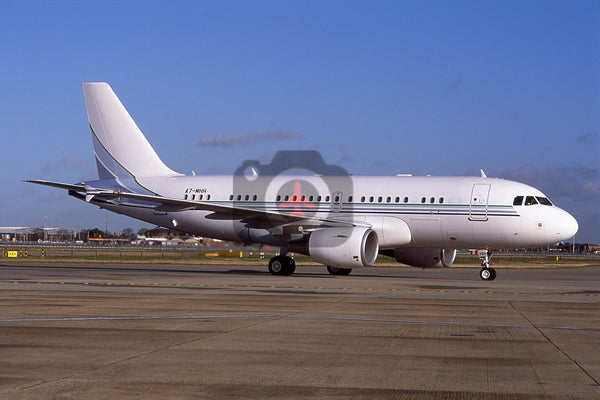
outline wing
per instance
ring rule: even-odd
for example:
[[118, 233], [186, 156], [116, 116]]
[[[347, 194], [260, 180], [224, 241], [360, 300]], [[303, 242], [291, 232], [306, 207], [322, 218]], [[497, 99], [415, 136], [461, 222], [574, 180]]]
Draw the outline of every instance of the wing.
[[358, 226], [371, 226], [366, 224], [362, 224], [341, 219], [317, 217], [308, 217], [297, 215], [285, 212], [275, 212], [257, 208], [240, 207], [230, 203], [210, 203], [199, 201], [193, 201], [160, 196], [95, 188], [85, 184], [70, 184], [40, 180], [26, 180], [26, 182], [68, 190], [70, 194], [89, 202], [108, 202], [119, 205], [123, 199], [138, 200], [140, 207], [152, 208], [158, 211], [172, 212], [190, 210], [201, 210], [214, 212], [206, 218], [240, 220], [252, 226], [266, 229], [270, 231], [281, 231], [281, 227], [302, 227], [301, 232], [323, 227]]

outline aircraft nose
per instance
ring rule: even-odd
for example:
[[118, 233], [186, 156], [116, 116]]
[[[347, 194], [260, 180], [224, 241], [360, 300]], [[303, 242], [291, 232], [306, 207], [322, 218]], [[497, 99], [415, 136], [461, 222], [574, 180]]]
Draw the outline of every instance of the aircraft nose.
[[563, 241], [567, 240], [573, 237], [577, 233], [578, 229], [578, 223], [576, 219], [566, 211], [562, 210], [559, 220], [557, 235], [560, 240]]

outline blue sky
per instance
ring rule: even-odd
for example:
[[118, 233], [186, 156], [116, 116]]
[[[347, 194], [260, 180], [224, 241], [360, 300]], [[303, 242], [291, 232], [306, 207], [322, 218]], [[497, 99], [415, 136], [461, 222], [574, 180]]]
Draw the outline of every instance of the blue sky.
[[488, 175], [517, 180], [540, 188], [559, 206], [575, 215], [580, 224], [577, 242], [600, 242], [600, 3], [596, 1], [501, 1], [222, 1], [3, 1], [0, 28], [0, 133], [4, 143], [0, 176], [2, 184], [0, 226], [41, 226], [46, 215], [47, 225], [79, 229], [96, 226], [118, 232], [127, 227], [138, 228], [149, 225], [103, 211], [66, 196], [65, 192], [23, 183], [23, 179], [38, 178], [72, 183], [97, 176], [81, 86], [84, 81], [108, 81], [167, 165], [181, 172], [229, 174], [246, 159], [258, 159], [267, 164], [277, 150], [318, 149], [328, 163], [337, 163], [354, 174], [371, 175], [403, 173], [443, 175], [474, 175], [482, 168]]

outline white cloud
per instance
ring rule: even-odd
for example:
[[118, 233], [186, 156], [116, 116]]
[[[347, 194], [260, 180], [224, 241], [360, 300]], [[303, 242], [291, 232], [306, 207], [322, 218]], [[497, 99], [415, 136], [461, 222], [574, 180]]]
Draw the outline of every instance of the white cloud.
[[273, 130], [263, 133], [247, 132], [249, 133], [220, 134], [210, 137], [203, 138], [197, 143], [197, 147], [231, 147], [241, 145], [249, 145], [273, 141], [281, 141], [295, 139], [304, 139], [299, 133], [292, 130], [283, 130]]
[[52, 172], [61, 169], [71, 169], [80, 170], [88, 167], [88, 161], [84, 160], [73, 154], [68, 154], [57, 161], [51, 161], [46, 163], [46, 164], [42, 169], [43, 172]]

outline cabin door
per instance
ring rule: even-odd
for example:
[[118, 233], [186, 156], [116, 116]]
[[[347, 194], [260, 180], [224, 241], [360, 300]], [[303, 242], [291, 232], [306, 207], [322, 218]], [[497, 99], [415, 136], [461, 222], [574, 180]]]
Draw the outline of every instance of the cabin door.
[[473, 187], [470, 201], [469, 216], [469, 220], [476, 221], [488, 221], [488, 201], [490, 189], [491, 184], [474, 184]]

